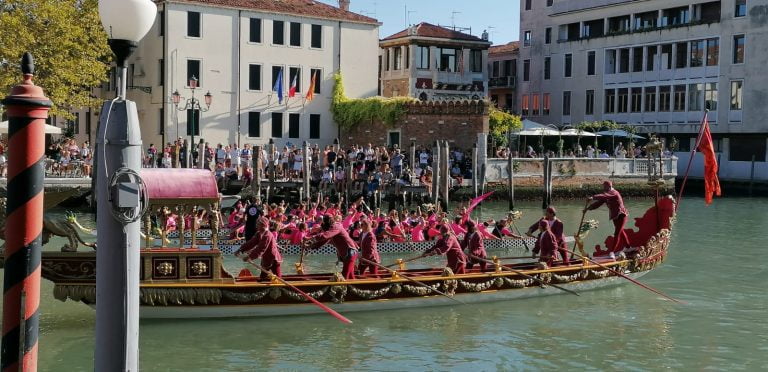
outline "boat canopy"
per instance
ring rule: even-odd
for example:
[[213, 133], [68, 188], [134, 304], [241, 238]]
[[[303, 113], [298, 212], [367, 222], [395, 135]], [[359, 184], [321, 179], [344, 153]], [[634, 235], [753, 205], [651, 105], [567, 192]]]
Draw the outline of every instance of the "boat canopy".
[[155, 169], [145, 168], [140, 170], [140, 175], [145, 184], [149, 200], [151, 205], [169, 205], [192, 204], [218, 203], [220, 198], [215, 178], [209, 170], [177, 168], [161, 168]]

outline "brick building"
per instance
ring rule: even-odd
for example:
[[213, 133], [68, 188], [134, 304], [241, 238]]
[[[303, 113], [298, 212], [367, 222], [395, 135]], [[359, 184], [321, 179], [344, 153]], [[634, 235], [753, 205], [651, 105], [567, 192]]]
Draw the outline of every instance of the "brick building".
[[423, 22], [380, 40], [379, 71], [379, 94], [385, 97], [408, 96], [423, 100], [442, 100], [483, 99], [487, 96], [488, 62], [488, 49], [491, 45], [485, 33], [483, 38]]
[[479, 147], [484, 148], [486, 135], [489, 129], [488, 108], [488, 101], [476, 101], [440, 102], [430, 101], [413, 103], [408, 106], [406, 115], [397, 123], [391, 126], [381, 123], [372, 123], [368, 125], [359, 125], [350, 130], [343, 130], [341, 141], [351, 144], [379, 144], [386, 143], [391, 146], [408, 147], [412, 141], [418, 146], [427, 146], [431, 147], [435, 140], [448, 140], [450, 146], [464, 150], [471, 149], [473, 145], [477, 143]]

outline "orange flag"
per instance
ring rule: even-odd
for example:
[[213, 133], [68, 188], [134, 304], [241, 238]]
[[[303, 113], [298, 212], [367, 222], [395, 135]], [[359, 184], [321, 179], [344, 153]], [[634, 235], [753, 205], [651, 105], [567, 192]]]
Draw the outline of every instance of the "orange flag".
[[703, 125], [702, 137], [697, 150], [703, 154], [705, 159], [704, 170], [705, 202], [708, 205], [712, 203], [713, 195], [721, 196], [721, 190], [718, 177], [718, 166], [713, 144], [712, 138], [707, 118], [705, 117]]
[[312, 75], [311, 80], [311, 82], [309, 86], [309, 88], [305, 96], [305, 100], [306, 102], [310, 102], [312, 101], [314, 97], [314, 93], [316, 82], [317, 72], [316, 72]]

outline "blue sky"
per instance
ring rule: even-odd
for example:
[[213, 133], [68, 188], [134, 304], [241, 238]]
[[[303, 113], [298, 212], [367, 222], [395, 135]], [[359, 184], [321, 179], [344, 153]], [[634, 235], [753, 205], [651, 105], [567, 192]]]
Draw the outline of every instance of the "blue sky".
[[[455, 25], [463, 27], [471, 27], [473, 34], [479, 36], [485, 28], [489, 30], [491, 41], [495, 44], [502, 44], [519, 39], [519, 0], [351, 0], [350, 10], [378, 19], [383, 24], [380, 29], [381, 38], [388, 36], [406, 28], [406, 5], [410, 24], [422, 22], [452, 26], [452, 12], [460, 12], [454, 15]], [[336, 6], [337, 0], [320, 0], [326, 3]]]

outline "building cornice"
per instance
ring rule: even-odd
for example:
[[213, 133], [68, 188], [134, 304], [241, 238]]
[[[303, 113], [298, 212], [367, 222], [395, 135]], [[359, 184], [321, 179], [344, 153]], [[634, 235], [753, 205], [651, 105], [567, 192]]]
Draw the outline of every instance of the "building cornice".
[[368, 25], [378, 27], [382, 26], [383, 22], [366, 22], [362, 21], [318, 16], [312, 16], [303, 14], [266, 10], [253, 8], [230, 6], [226, 5], [205, 3], [197, 1], [173, 0], [164, 0], [157, 2], [160, 3], [176, 4], [218, 9], [227, 9], [257, 13], [289, 16], [293, 17], [309, 19], [316, 19], [334, 22]]

